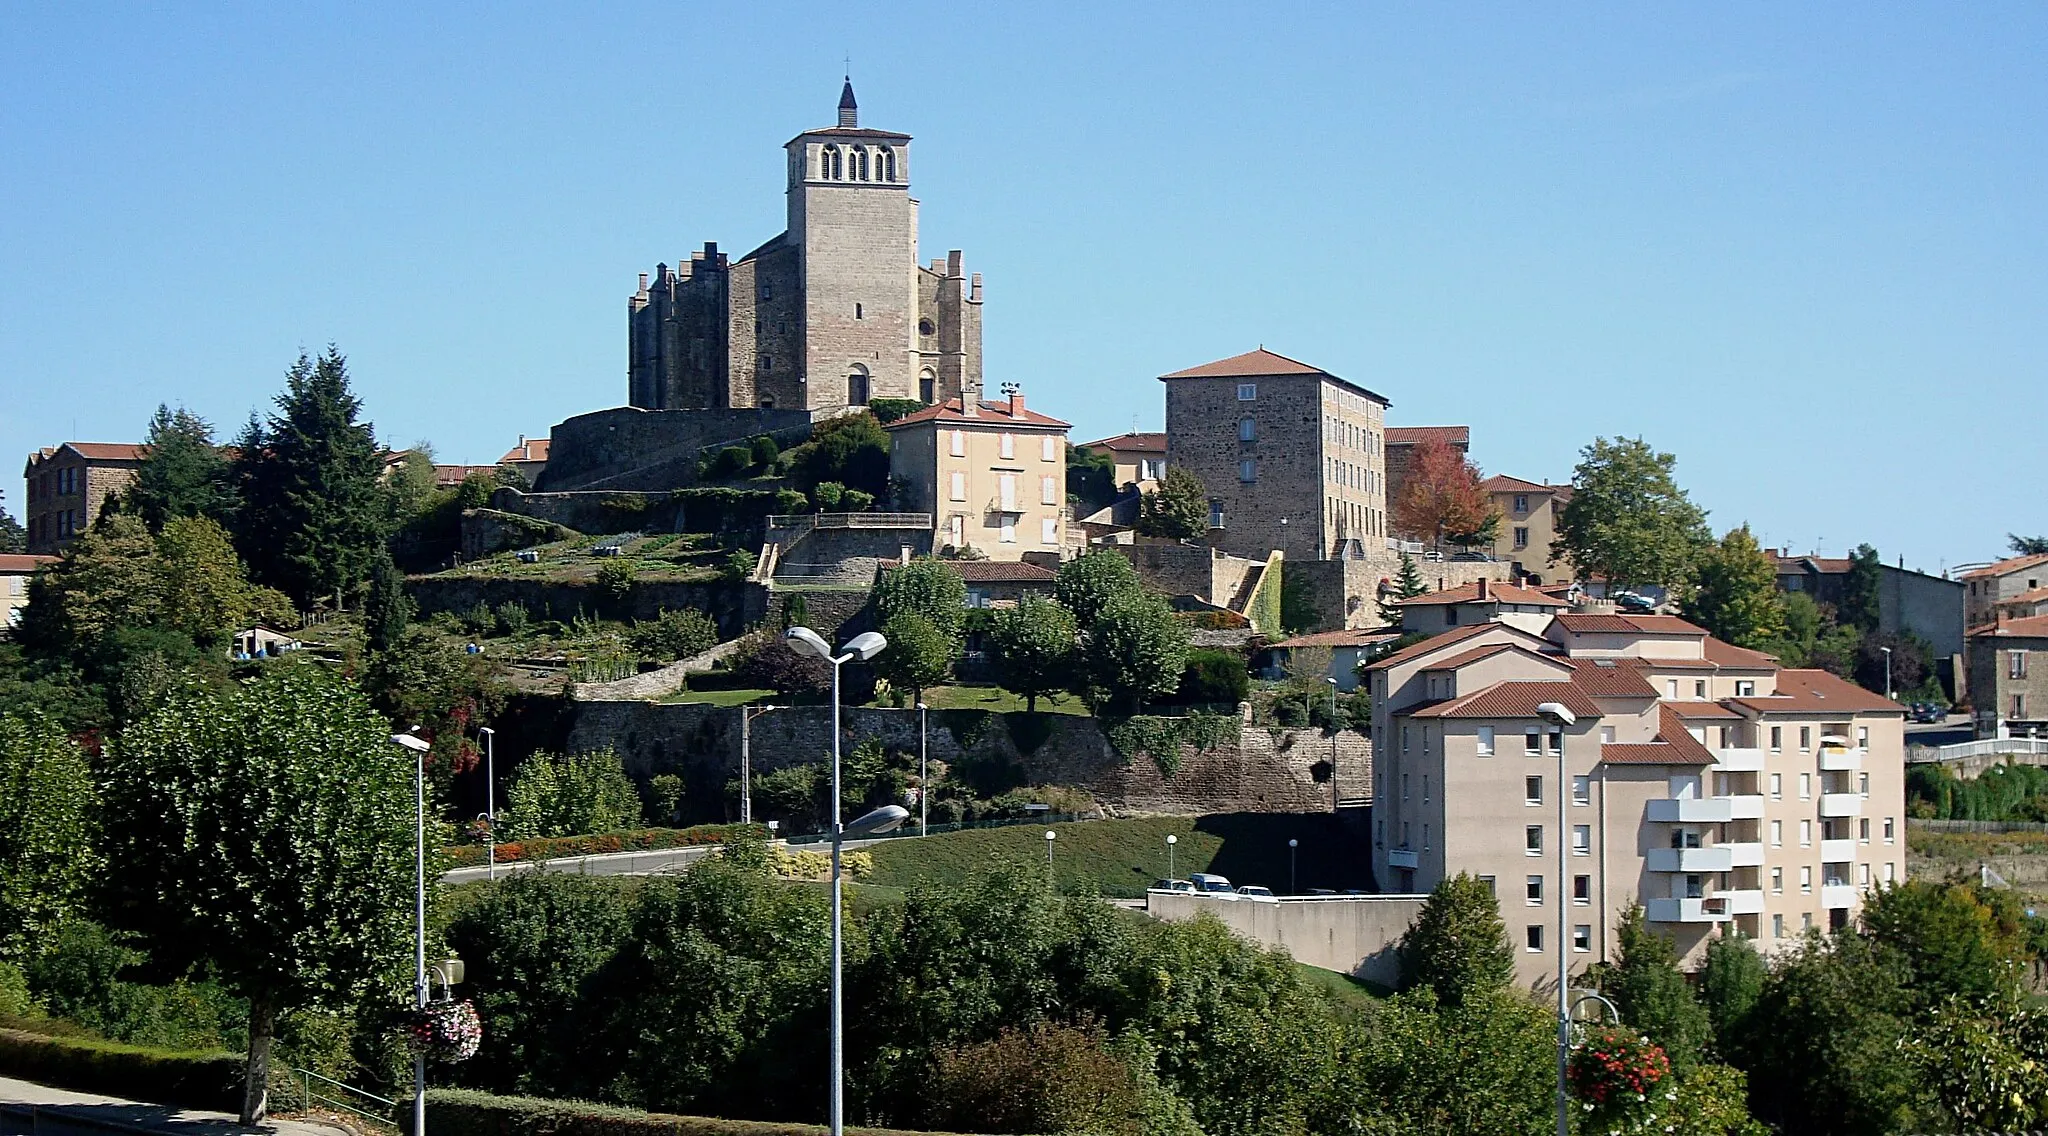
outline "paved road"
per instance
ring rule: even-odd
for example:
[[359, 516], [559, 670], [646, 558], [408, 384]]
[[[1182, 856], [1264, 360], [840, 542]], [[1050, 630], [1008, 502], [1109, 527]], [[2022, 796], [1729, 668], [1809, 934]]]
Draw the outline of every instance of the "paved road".
[[111, 1132], [176, 1136], [328, 1136], [348, 1136], [340, 1127], [292, 1120], [272, 1120], [260, 1128], [244, 1127], [228, 1114], [136, 1102], [104, 1094], [73, 1092], [0, 1076], [0, 1136], [107, 1136]]
[[1941, 746], [1974, 740], [1974, 725], [1969, 715], [1950, 714], [1940, 723], [1907, 723], [1905, 728], [1907, 745]]
[[[658, 875], [679, 872], [713, 852], [716, 845], [700, 845], [682, 848], [554, 858], [543, 862], [551, 872], [588, 875]], [[485, 865], [453, 869], [442, 874], [442, 882], [449, 884], [468, 883], [489, 878], [491, 868]], [[500, 876], [535, 869], [536, 862], [499, 863], [496, 870]], [[892, 839], [914, 839], [908, 837], [847, 841], [845, 849], [858, 850]], [[795, 845], [796, 849], [824, 853], [829, 852], [829, 844], [820, 842]]]

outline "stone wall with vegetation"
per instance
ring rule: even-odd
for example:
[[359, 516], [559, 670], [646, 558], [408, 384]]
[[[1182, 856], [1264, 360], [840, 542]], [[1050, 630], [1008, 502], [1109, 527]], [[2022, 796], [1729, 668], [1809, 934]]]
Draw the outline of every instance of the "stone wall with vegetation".
[[481, 604], [493, 608], [509, 603], [524, 607], [531, 618], [569, 621], [578, 617], [644, 620], [657, 618], [663, 610], [699, 609], [717, 621], [721, 638], [734, 638], [768, 616], [770, 599], [765, 587], [745, 581], [679, 582], [641, 580], [621, 599], [612, 597], [593, 581], [451, 575], [407, 578], [406, 589], [423, 617], [442, 612], [465, 614]]

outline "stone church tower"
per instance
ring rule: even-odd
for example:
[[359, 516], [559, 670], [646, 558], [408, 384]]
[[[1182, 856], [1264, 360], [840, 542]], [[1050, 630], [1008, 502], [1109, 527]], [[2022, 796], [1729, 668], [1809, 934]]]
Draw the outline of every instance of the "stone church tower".
[[981, 278], [964, 276], [958, 249], [924, 267], [918, 263], [918, 202], [909, 195], [910, 135], [861, 127], [850, 79], [842, 90], [836, 125], [804, 132], [787, 143], [787, 230], [733, 263], [712, 242], [673, 269], [661, 264], [629, 300], [629, 404], [648, 409], [765, 407], [830, 411], [880, 398], [914, 398], [928, 403], [981, 394]]

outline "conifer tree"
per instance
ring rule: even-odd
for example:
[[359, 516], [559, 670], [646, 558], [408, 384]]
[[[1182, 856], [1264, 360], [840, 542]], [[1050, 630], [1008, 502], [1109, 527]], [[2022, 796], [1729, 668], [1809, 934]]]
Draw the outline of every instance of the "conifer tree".
[[1405, 552], [1400, 557], [1401, 566], [1390, 590], [1382, 592], [1379, 603], [1380, 616], [1389, 626], [1399, 626], [1403, 620], [1403, 610], [1398, 601], [1424, 594], [1426, 585], [1413, 558]]
[[160, 531], [172, 520], [184, 517], [204, 517], [223, 522], [231, 515], [234, 501], [228, 463], [214, 443], [211, 424], [182, 407], [174, 411], [161, 403], [152, 417], [136, 481], [126, 493], [128, 507], [154, 531]]

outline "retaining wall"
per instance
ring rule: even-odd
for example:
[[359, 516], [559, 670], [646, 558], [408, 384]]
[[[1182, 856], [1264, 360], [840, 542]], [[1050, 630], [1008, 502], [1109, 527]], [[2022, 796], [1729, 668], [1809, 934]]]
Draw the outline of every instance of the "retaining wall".
[[1284, 899], [1276, 903], [1224, 900], [1183, 893], [1148, 892], [1147, 913], [1166, 921], [1189, 921], [1204, 913], [1214, 916], [1239, 936], [1265, 946], [1286, 949], [1294, 960], [1392, 987], [1401, 981], [1396, 945], [1428, 899], [1426, 895], [1384, 895]]

